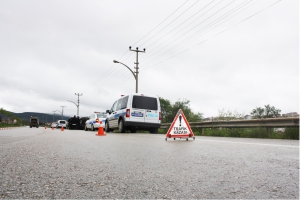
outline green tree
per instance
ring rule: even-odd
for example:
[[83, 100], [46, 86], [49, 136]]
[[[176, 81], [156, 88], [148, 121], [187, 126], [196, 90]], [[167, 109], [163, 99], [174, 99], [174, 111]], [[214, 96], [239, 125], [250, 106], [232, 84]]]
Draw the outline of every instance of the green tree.
[[263, 118], [264, 112], [264, 108], [258, 107], [257, 108], [252, 110], [251, 115], [255, 118], [259, 118], [259, 119]]
[[278, 117], [280, 114], [281, 110], [277, 109], [273, 106], [271, 106], [268, 104], [269, 105], [265, 105], [265, 108], [257, 107], [257, 108], [252, 110], [251, 115], [255, 118], [261, 119], [262, 118], [271, 118]]
[[0, 108], [0, 113], [5, 116], [10, 117], [12, 117], [13, 116], [11, 112], [4, 110], [6, 109]]
[[181, 101], [180, 99], [173, 104], [168, 100], [160, 97], [161, 108], [162, 112], [162, 122], [165, 123], [169, 123], [173, 121], [176, 115], [180, 108], [181, 109], [189, 122], [198, 122], [202, 120], [203, 118], [203, 114], [199, 112], [196, 113], [192, 111], [189, 104], [191, 102], [188, 100], [183, 100]]
[[167, 123], [167, 119], [166, 117], [171, 110], [172, 108], [172, 106], [169, 100], [165, 99], [161, 97], [159, 97], [161, 109], [162, 121], [162, 123]]
[[280, 115], [281, 111], [282, 110], [276, 109], [273, 105], [271, 108], [271, 116], [274, 117], [278, 117]]
[[23, 122], [21, 118], [14, 116], [11, 112], [4, 110], [6, 109], [0, 108], [0, 114], [4, 115], [5, 116], [10, 117], [12, 121], [13, 120], [16, 119], [18, 123], [22, 123]]

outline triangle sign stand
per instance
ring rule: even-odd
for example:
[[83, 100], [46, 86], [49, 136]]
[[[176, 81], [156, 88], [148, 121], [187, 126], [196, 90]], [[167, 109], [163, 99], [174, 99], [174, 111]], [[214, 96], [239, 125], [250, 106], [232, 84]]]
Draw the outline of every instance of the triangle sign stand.
[[166, 140], [167, 142], [167, 138], [174, 138], [174, 140], [177, 138], [185, 138], [188, 142], [188, 138], [192, 138], [195, 140], [194, 134], [183, 112], [181, 109], [179, 109], [166, 135], [165, 141]]

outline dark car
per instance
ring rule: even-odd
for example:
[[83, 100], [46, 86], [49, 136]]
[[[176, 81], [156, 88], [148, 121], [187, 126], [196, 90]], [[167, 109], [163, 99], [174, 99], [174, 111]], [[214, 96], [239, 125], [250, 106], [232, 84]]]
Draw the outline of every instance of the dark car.
[[80, 119], [80, 130], [84, 130], [86, 121], [90, 118], [88, 117], [83, 117], [81, 118]]
[[39, 121], [38, 117], [35, 117], [31, 116], [30, 119], [30, 128], [34, 127], [39, 128]]
[[74, 114], [74, 117], [70, 117], [68, 120], [68, 129], [73, 130], [78, 130], [79, 128], [79, 124], [80, 120], [78, 116], [77, 118]]
[[68, 119], [68, 129], [73, 130], [83, 130], [85, 126], [85, 122], [90, 118], [86, 117], [82, 117], [80, 118], [75, 116]]

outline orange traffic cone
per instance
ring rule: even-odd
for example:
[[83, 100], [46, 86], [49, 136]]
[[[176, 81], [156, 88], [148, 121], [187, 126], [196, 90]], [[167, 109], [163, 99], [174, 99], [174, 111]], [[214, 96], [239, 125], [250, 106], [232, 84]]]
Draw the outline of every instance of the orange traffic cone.
[[43, 128], [46, 129], [46, 126]]
[[102, 125], [102, 121], [100, 121], [100, 127], [98, 129], [98, 134], [94, 134], [97, 136], [106, 136], [106, 134], [104, 132]]
[[52, 130], [54, 130], [54, 127], [52, 127]]
[[62, 131], [64, 131], [64, 127], [62, 125], [61, 130]]

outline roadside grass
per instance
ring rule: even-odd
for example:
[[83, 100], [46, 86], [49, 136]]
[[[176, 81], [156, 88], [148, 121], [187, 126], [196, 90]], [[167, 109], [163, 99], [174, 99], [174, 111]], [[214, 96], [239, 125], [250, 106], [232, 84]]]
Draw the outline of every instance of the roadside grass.
[[4, 128], [13, 127], [19, 127], [24, 125], [16, 124], [10, 124], [0, 123], [0, 128]]

